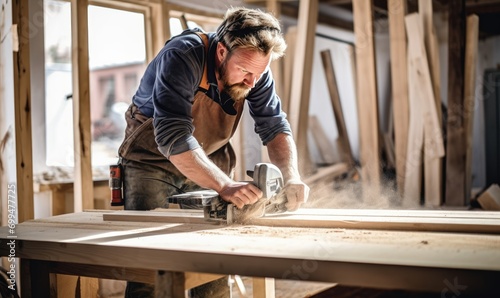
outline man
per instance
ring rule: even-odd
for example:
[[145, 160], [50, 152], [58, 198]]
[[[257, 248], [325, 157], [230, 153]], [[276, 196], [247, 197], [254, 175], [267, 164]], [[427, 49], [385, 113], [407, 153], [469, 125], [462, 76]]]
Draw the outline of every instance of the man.
[[[275, 92], [274, 83], [269, 65], [271, 61], [282, 56], [286, 48], [278, 20], [271, 15], [258, 10], [243, 8], [231, 8], [226, 12], [224, 20], [215, 33], [204, 33], [199, 30], [187, 30], [169, 40], [147, 68], [129, 109], [126, 114], [127, 127], [124, 141], [119, 151], [124, 174], [124, 188], [125, 210], [146, 210], [168, 206], [166, 196], [202, 188], [218, 191], [221, 198], [241, 208], [245, 205], [255, 203], [263, 193], [251, 183], [233, 181], [232, 174], [235, 162], [235, 154], [229, 142], [239, 122], [246, 101], [255, 122], [255, 130], [268, 150], [270, 161], [282, 171], [287, 199], [287, 209], [294, 212], [308, 199], [309, 188], [301, 179], [298, 170], [296, 148], [285, 113], [281, 109], [281, 102]], [[131, 297], [134, 290], [137, 284], [128, 283], [127, 291]], [[211, 293], [209, 297], [219, 297], [217, 293]], [[181, 208], [191, 208], [194, 206], [181, 206]]]

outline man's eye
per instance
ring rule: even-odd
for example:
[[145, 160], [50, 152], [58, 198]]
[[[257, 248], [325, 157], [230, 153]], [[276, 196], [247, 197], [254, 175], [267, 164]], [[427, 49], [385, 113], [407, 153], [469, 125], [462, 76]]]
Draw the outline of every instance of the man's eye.
[[242, 69], [240, 70], [244, 73], [248, 73], [248, 71], [244, 69]]

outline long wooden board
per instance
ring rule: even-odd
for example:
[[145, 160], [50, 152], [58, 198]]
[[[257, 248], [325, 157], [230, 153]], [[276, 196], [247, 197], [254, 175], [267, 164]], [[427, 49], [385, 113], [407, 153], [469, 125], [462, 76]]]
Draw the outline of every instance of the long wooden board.
[[[235, 274], [247, 276], [331, 282], [356, 286], [441, 292], [445, 280], [452, 282], [457, 279], [467, 286], [467, 292], [479, 297], [498, 296], [499, 289], [496, 284], [500, 277], [500, 263], [493, 261], [500, 259], [500, 235], [487, 235], [402, 231], [258, 226], [245, 225], [217, 226], [202, 224], [179, 224], [103, 221], [103, 215], [116, 212], [101, 211], [69, 214], [22, 223], [16, 226], [17, 239], [16, 256], [45, 266], [63, 263], [70, 263], [150, 270], [165, 270], [173, 272], [202, 272], [216, 274]], [[8, 242], [8, 227], [1, 227], [0, 232], [0, 244]], [[36, 266], [29, 268], [38, 273], [36, 282], [49, 285], [48, 277], [44, 280]], [[9, 255], [9, 245], [0, 245], [0, 255]], [[301, 279], [293, 268], [307, 270]]]
[[[249, 220], [244, 224], [255, 225], [264, 225], [276, 227], [340, 228], [358, 229], [395, 230], [449, 232], [484, 233], [500, 234], [500, 215], [492, 212], [450, 211], [416, 210], [412, 211], [392, 210], [364, 210], [348, 209], [344, 210], [328, 209], [314, 209], [302, 209], [296, 212], [270, 215]], [[103, 220], [110, 221], [151, 222], [180, 223], [209, 223], [203, 217], [202, 211], [189, 211], [177, 210], [172, 212], [168, 211], [119, 211], [103, 214]]]

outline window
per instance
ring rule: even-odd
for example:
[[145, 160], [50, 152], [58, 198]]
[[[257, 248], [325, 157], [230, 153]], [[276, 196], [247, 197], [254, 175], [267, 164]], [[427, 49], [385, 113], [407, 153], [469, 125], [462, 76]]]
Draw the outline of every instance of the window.
[[[92, 144], [92, 167], [106, 166], [117, 161], [117, 151], [122, 140], [125, 127], [124, 113], [130, 103], [146, 65], [145, 17], [143, 13], [90, 5], [88, 11], [90, 90]], [[45, 42], [46, 64], [46, 117], [47, 139], [47, 166], [71, 167], [74, 165], [73, 132], [71, 53], [71, 3], [62, 1], [45, 1]]]

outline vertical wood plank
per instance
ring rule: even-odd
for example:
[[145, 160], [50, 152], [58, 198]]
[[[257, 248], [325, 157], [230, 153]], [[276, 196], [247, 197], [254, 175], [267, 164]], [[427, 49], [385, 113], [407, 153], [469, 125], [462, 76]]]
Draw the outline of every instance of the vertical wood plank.
[[375, 56], [375, 48], [373, 34], [373, 0], [353, 0], [354, 23], [357, 83], [358, 110], [360, 127], [360, 155], [362, 171], [363, 189], [363, 195], [365, 199], [378, 198], [380, 194], [380, 155], [379, 132], [377, 86]]
[[292, 75], [293, 71], [295, 47], [296, 43], [297, 33], [297, 26], [289, 27], [287, 32], [285, 35], [285, 39], [287, 43], [287, 48], [286, 53], [283, 59], [283, 71], [284, 69], [283, 78], [283, 87], [284, 91], [281, 97], [283, 109], [286, 113], [290, 114], [290, 99]]
[[[422, 21], [418, 13], [414, 13], [405, 17], [405, 22], [409, 39], [408, 38], [409, 46], [408, 57], [410, 65], [409, 78], [411, 91], [410, 96], [415, 96], [418, 106], [421, 111], [422, 115], [415, 115], [411, 112], [410, 123], [416, 123], [424, 128], [425, 150], [425, 154], [426, 160], [431, 161], [438, 159], [444, 155], [444, 148], [441, 127], [435, 106], [435, 102], [434, 95], [425, 47]], [[429, 180], [438, 180], [439, 177], [435, 177], [436, 172], [430, 172], [429, 177], [425, 176], [427, 188]], [[414, 167], [420, 167], [421, 163], [414, 160]], [[410, 172], [415, 169], [406, 168]], [[412, 149], [414, 155], [416, 149]], [[412, 103], [411, 109], [415, 108]], [[415, 185], [415, 187], [420, 187], [420, 185]]]
[[318, 0], [304, 0], [299, 2], [299, 9], [297, 39], [295, 47], [290, 100], [290, 118], [292, 129], [297, 146], [299, 167], [300, 174], [307, 177], [315, 171], [314, 167], [310, 160], [309, 151], [307, 143], [307, 136], [309, 113], [309, 106], [313, 59], [315, 35], [318, 15]]
[[89, 82], [88, 25], [88, 0], [71, 0], [72, 51], [73, 96], [74, 149], [75, 163], [74, 172], [74, 211], [77, 212], [87, 209], [94, 209], [93, 192], [93, 183], [91, 157], [91, 131], [90, 108]]
[[[433, 22], [433, 11], [432, 0], [419, 0], [419, 13], [422, 19], [423, 33], [427, 57], [434, 97], [439, 126], [441, 132], [442, 115], [441, 108], [440, 85], [439, 53], [436, 34]], [[437, 207], [442, 205], [443, 201], [442, 194], [443, 185], [442, 180], [442, 158], [435, 158], [426, 154], [424, 156], [425, 205], [429, 207]], [[430, 142], [425, 141], [423, 146], [429, 146]], [[428, 139], [429, 135], [424, 138]]]
[[466, 158], [465, 181], [465, 198], [466, 202], [471, 199], [472, 171], [472, 150], [474, 109], [475, 103], [476, 67], [478, 46], [479, 24], [479, 19], [477, 15], [471, 15], [467, 17], [466, 32], [465, 62], [464, 95], [464, 121], [466, 144]]
[[30, 32], [29, 23], [29, 10], [28, 1], [12, 1], [12, 18], [13, 28], [17, 28], [18, 44], [14, 44], [13, 59], [14, 102], [15, 124], [16, 175], [17, 202], [18, 222], [23, 222], [34, 218], [33, 162], [32, 147], [31, 101], [30, 62], [30, 49], [29, 36]]
[[331, 56], [330, 50], [325, 50], [320, 53], [322, 60], [323, 67], [325, 72], [329, 93], [337, 127], [338, 131], [338, 141], [340, 145], [342, 152], [342, 161], [348, 164], [349, 167], [353, 167], [355, 163], [352, 153], [345, 122], [339, 93], [337, 84], [336, 77]]
[[407, 7], [406, 0], [388, 0], [388, 12], [390, 40], [391, 74], [391, 80], [393, 108], [394, 133], [396, 168], [396, 181], [399, 195], [404, 197], [404, 192], [408, 137], [409, 124], [408, 95], [408, 82], [406, 34], [405, 30], [404, 19], [407, 12]]
[[275, 296], [275, 282], [274, 278], [260, 278], [254, 277], [253, 279], [252, 277], [253, 287], [253, 297], [256, 298], [274, 298]]
[[465, 144], [464, 123], [463, 119], [464, 115], [464, 109], [463, 100], [465, 45], [465, 0], [450, 0], [448, 3], [449, 12], [448, 17], [448, 34], [449, 38], [448, 45], [448, 69], [447, 132], [446, 169], [445, 198], [445, 204], [448, 206], [461, 206], [465, 205], [465, 191], [464, 187], [465, 181]]

